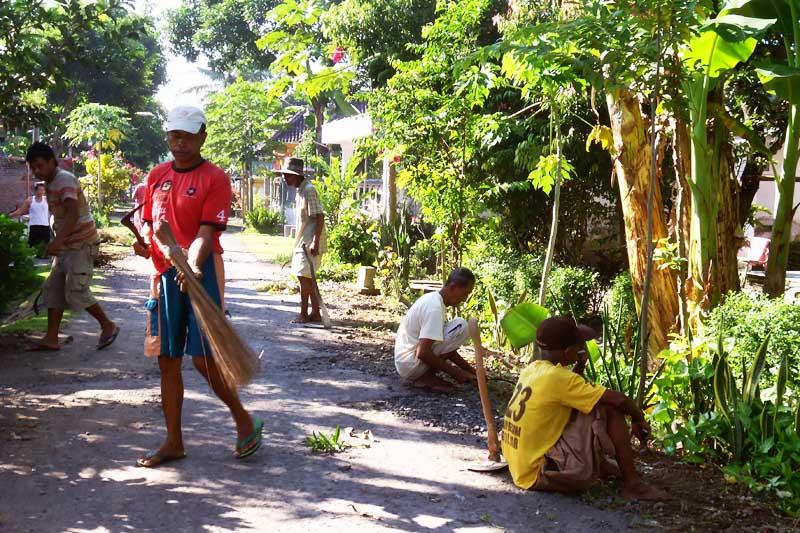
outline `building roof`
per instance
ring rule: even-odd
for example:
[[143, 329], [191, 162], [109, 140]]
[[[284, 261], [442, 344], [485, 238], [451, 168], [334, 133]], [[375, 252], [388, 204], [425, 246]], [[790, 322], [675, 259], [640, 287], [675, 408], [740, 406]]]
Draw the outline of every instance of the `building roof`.
[[286, 143], [299, 143], [306, 129], [305, 120], [305, 110], [300, 110], [292, 116], [286, 126], [271, 136], [271, 140]]
[[[288, 123], [281, 129], [271, 136], [271, 140], [281, 142], [286, 144], [293, 143], [299, 143], [303, 134], [306, 130], [305, 118], [306, 110], [302, 109], [291, 117]], [[349, 102], [359, 113], [365, 114], [368, 103], [364, 101]], [[329, 121], [345, 118], [336, 107], [331, 114]]]

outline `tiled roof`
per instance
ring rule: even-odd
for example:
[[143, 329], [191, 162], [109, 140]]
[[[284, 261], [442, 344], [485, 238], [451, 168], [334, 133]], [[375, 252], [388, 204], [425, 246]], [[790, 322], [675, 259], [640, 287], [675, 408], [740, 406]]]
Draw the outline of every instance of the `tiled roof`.
[[[271, 140], [286, 143], [299, 143], [306, 129], [305, 118], [306, 110], [300, 110], [292, 117], [284, 128], [272, 135]], [[360, 113], [365, 113], [367, 109], [367, 102], [363, 101], [355, 101], [349, 103]], [[335, 120], [345, 117], [335, 109], [329, 120]]]
[[271, 140], [286, 143], [299, 143], [306, 128], [305, 123], [305, 110], [300, 110], [290, 120], [286, 126], [271, 136]]

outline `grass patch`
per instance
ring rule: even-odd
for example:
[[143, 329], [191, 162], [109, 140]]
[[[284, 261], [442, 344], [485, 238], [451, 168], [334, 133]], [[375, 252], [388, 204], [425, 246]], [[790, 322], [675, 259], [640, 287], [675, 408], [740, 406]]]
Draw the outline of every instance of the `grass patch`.
[[299, 293], [299, 288], [296, 283], [290, 283], [283, 281], [275, 281], [260, 285], [255, 288], [256, 291], [271, 294], [292, 294]]
[[118, 222], [112, 221], [108, 226], [97, 230], [101, 243], [110, 243], [121, 246], [130, 247], [133, 243], [134, 238], [130, 230], [123, 226]]
[[250, 253], [253, 253], [261, 259], [271, 264], [282, 265], [292, 258], [294, 239], [290, 237], [260, 234], [259, 233], [246, 231], [236, 235], [242, 242]]
[[[22, 333], [43, 334], [47, 331], [47, 309], [40, 309], [40, 314], [38, 315], [3, 326], [0, 326], [0, 334]], [[65, 310], [60, 329], [64, 328], [72, 316], [71, 310]]]

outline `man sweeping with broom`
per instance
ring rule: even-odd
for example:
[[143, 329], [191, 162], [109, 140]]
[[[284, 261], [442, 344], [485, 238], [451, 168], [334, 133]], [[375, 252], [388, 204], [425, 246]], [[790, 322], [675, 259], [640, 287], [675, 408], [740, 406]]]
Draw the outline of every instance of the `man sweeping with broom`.
[[[155, 167], [148, 176], [143, 212], [144, 231], [150, 238], [161, 222], [167, 222], [179, 247], [186, 250], [191, 269], [211, 299], [221, 308], [223, 299], [224, 275], [219, 235], [225, 230], [229, 214], [231, 195], [230, 181], [222, 169], [203, 159], [200, 152], [206, 138], [206, 120], [202, 110], [189, 106], [180, 106], [169, 112], [167, 124], [167, 142], [175, 160]], [[161, 374], [162, 407], [166, 421], [167, 437], [159, 448], [138, 459], [139, 466], [152, 468], [185, 457], [181, 428], [181, 410], [184, 392], [181, 368], [183, 353], [192, 356], [195, 367], [206, 379], [215, 393], [231, 411], [237, 428], [235, 457], [241, 459], [254, 453], [261, 446], [263, 425], [261, 418], [249, 415], [240, 402], [235, 388], [222, 377], [207, 340], [202, 334], [188, 295], [184, 292], [186, 280], [168, 260], [158, 246], [149, 246], [147, 250], [136, 250], [141, 256], [149, 253], [160, 278], [156, 312], [151, 314], [145, 346], [156, 346]]]

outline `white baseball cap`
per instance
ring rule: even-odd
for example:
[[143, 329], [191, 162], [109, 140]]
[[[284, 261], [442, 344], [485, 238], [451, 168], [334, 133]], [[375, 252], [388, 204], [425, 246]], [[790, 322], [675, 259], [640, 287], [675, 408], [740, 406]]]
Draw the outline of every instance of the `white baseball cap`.
[[172, 131], [179, 130], [194, 134], [198, 133], [201, 129], [202, 125], [206, 123], [206, 118], [202, 110], [196, 107], [190, 106], [177, 106], [170, 111], [167, 118], [167, 122], [165, 127], [166, 131]]

